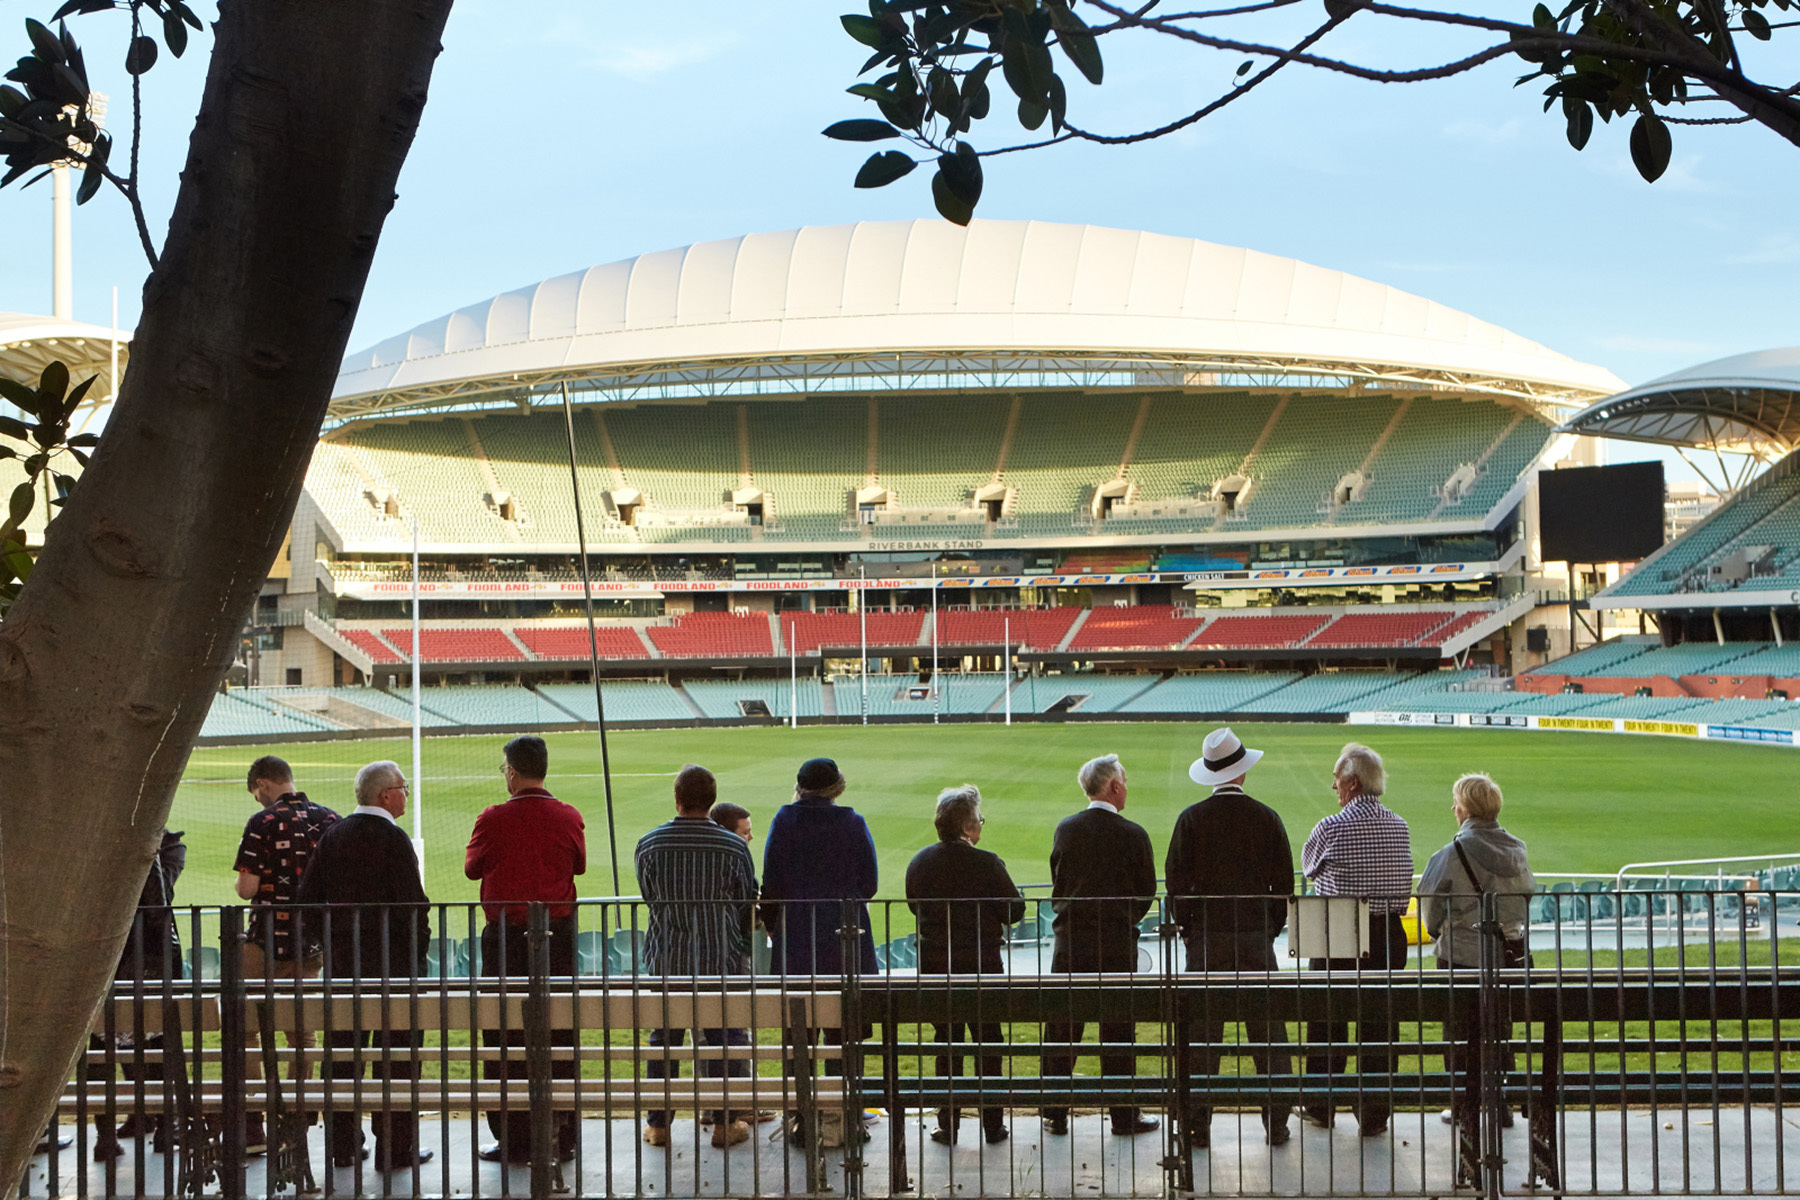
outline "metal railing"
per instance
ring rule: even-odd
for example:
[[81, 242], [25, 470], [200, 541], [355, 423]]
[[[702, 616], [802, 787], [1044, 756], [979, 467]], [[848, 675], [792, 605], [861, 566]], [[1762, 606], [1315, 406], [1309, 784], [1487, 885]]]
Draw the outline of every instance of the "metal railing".
[[[299, 911], [323, 942], [318, 957], [285, 958], [273, 921], [246, 930], [247, 908], [146, 910], [51, 1132], [75, 1139], [34, 1161], [27, 1195], [418, 1196], [1167, 1195], [1498, 1195], [1536, 1181], [1560, 1195], [1793, 1194], [1800, 1184], [1800, 893], [1771, 892], [1756, 924], [1738, 892], [1658, 892], [1684, 935], [1672, 947], [1646, 945], [1621, 906], [1605, 909], [1584, 892], [1484, 898], [1465, 966], [1430, 970], [1420, 953], [1320, 961], [1275, 941], [1270, 898], [1090, 901], [1015, 922], [1000, 901], [818, 902], [772, 910], [773, 945], [740, 905], [585, 902], [564, 918], [533, 905], [523, 925], [461, 905]], [[217, 973], [184, 971], [180, 945], [198, 946], [216, 919]], [[1521, 900], [1536, 906], [1526, 938], [1506, 943]], [[703, 926], [730, 935], [711, 949], [681, 940]], [[1367, 932], [1378, 947], [1392, 919], [1374, 917]], [[691, 969], [714, 953], [730, 960], [708, 972]]]

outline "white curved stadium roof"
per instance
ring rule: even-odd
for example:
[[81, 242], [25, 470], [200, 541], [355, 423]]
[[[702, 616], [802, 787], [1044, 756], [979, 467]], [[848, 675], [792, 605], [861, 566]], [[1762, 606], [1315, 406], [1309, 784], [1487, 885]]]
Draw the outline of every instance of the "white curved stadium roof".
[[1571, 409], [1624, 386], [1615, 376], [1473, 317], [1391, 287], [1285, 258], [1180, 237], [1044, 222], [975, 221], [966, 229], [936, 219], [805, 228], [691, 245], [564, 275], [469, 306], [346, 357], [334, 394], [334, 417], [477, 401], [530, 404], [529, 390], [567, 382], [623, 399], [887, 386], [880, 378], [940, 376], [928, 386], [971, 386], [959, 379], [1005, 376], [1012, 386], [1064, 386], [1089, 380], [1205, 384], [1250, 378], [1287, 385], [1303, 378], [1441, 385]]
[[34, 386], [49, 362], [61, 360], [69, 367], [72, 378], [78, 381], [93, 375], [100, 376], [84, 400], [81, 413], [72, 423], [73, 432], [93, 431], [95, 418], [116, 393], [116, 382], [111, 376], [115, 344], [118, 371], [122, 374], [129, 357], [129, 333], [65, 319], [29, 314], [0, 312], [0, 376]]
[[1567, 428], [1578, 433], [1672, 445], [1711, 448], [1774, 458], [1800, 447], [1800, 346], [1789, 346], [1726, 357], [1686, 368], [1596, 402], [1569, 419]]

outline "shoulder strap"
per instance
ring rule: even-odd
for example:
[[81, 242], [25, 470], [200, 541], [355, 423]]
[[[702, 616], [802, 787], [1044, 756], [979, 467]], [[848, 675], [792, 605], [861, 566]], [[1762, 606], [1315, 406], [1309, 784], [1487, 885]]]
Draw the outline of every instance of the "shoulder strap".
[[1479, 894], [1484, 894], [1486, 890], [1479, 880], [1466, 853], [1460, 845], [1460, 838], [1452, 839], [1451, 846], [1454, 848], [1464, 870], [1469, 879], [1474, 890]]

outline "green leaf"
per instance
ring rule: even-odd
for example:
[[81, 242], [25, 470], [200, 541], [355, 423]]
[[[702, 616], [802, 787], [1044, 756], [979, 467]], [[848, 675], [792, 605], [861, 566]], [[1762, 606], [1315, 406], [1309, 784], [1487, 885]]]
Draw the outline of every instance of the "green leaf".
[[11, 522], [16, 526], [22, 524], [32, 509], [35, 497], [35, 492], [32, 480], [27, 480], [17, 485], [11, 495], [9, 509]]
[[0, 460], [12, 459], [17, 457], [16, 451], [12, 448], [0, 443]]
[[36, 55], [47, 62], [58, 64], [65, 62], [64, 50], [60, 40], [43, 24], [28, 17], [25, 22], [26, 29]]
[[822, 131], [823, 136], [837, 140], [867, 142], [890, 139], [899, 136], [899, 132], [888, 122], [865, 119], [854, 119], [836, 122]]
[[863, 98], [876, 101], [892, 100], [893, 96], [889, 89], [878, 84], [860, 83], [845, 89], [848, 93]]
[[154, 66], [158, 53], [158, 47], [154, 39], [146, 35], [141, 35], [131, 40], [125, 61], [125, 68], [129, 74], [136, 76], [144, 74]]
[[71, 448], [96, 446], [99, 442], [99, 435], [92, 433], [81, 433], [67, 439], [65, 444]]
[[1051, 77], [1048, 97], [1053, 129], [1057, 134], [1061, 134], [1066, 118], [1067, 95], [1064, 84], [1060, 76], [1053, 73]]
[[1634, 122], [1629, 138], [1630, 151], [1634, 164], [1642, 177], [1649, 182], [1655, 182], [1666, 170], [1672, 154], [1671, 135], [1665, 123], [1654, 114], [1644, 113]]
[[1085, 22], [1071, 10], [1063, 7], [1053, 7], [1049, 10], [1053, 27], [1057, 30], [1059, 43], [1064, 53], [1087, 80], [1095, 86], [1103, 82], [1104, 68], [1097, 38], [1090, 33]]
[[1534, 28], [1541, 32], [1554, 32], [1556, 28], [1556, 19], [1546, 5], [1540, 3], [1535, 6], [1532, 15], [1532, 23]]
[[972, 211], [979, 200], [983, 186], [983, 176], [979, 155], [968, 142], [959, 142], [953, 152], [940, 155], [938, 161], [940, 173], [953, 194], [964, 201]]
[[[69, 382], [68, 366], [59, 360], [52, 360], [41, 373], [38, 388], [38, 392], [42, 402], [60, 403], [68, 388]], [[47, 409], [41, 408], [37, 411], [40, 417], [46, 415]]]
[[176, 11], [170, 10], [163, 15], [164, 40], [172, 54], [177, 57], [181, 56], [187, 47], [188, 33], [186, 25]]
[[23, 423], [13, 418], [0, 416], [0, 434], [9, 437], [22, 441], [29, 440], [29, 431]]
[[69, 452], [84, 469], [88, 464], [89, 460], [89, 456], [81, 450], [71, 449]]
[[1032, 100], [1019, 99], [1017, 109], [1017, 114], [1020, 125], [1027, 130], [1034, 131], [1040, 128], [1051, 112], [1048, 106]]
[[1254, 60], [1245, 60], [1237, 69], [1235, 73], [1235, 78], [1241, 78], [1249, 73], [1255, 66]]
[[105, 180], [104, 165], [100, 160], [90, 160], [85, 168], [75, 197], [77, 205], [84, 205], [96, 195]]
[[0, 377], [0, 396], [31, 416], [38, 416], [38, 398], [35, 390], [8, 378]]
[[1591, 136], [1594, 122], [1593, 111], [1586, 103], [1576, 100], [1565, 100], [1564, 109], [1567, 121], [1567, 138], [1571, 146], [1578, 152], [1584, 148]]
[[863, 165], [855, 177], [854, 186], [858, 188], [876, 188], [885, 186], [907, 175], [917, 166], [917, 162], [902, 152], [890, 150], [872, 155]]
[[880, 48], [885, 40], [886, 32], [882, 24], [871, 17], [854, 14], [844, 14], [840, 18], [843, 28], [855, 40], [872, 48]]
[[946, 182], [944, 172], [940, 169], [934, 176], [932, 182], [933, 199], [938, 212], [948, 221], [966, 227], [973, 218], [974, 207], [955, 195]]
[[1764, 15], [1755, 9], [1746, 7], [1742, 10], [1741, 17], [1744, 29], [1756, 39], [1762, 41], [1770, 41], [1772, 34], [1771, 26]]

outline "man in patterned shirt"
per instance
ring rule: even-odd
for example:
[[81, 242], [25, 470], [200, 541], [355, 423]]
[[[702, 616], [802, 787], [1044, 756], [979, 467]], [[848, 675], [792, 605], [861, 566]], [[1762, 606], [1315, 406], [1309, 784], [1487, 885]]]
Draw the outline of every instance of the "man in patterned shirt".
[[[1370, 951], [1362, 959], [1311, 959], [1308, 965], [1313, 970], [1391, 971], [1406, 965], [1407, 941], [1402, 921], [1412, 890], [1412, 861], [1409, 830], [1404, 820], [1383, 805], [1378, 798], [1385, 790], [1386, 776], [1381, 757], [1369, 747], [1352, 742], [1343, 748], [1332, 773], [1340, 811], [1321, 820], [1309, 836], [1302, 851], [1302, 870], [1319, 895], [1365, 898], [1370, 904]], [[1370, 1044], [1358, 1048], [1359, 1072], [1366, 1077], [1362, 1101], [1356, 1105], [1361, 1135], [1378, 1136], [1387, 1131], [1391, 1106], [1388, 1096], [1389, 1044], [1397, 1033], [1391, 1019], [1361, 1023], [1358, 1036]], [[1346, 1068], [1347, 1051], [1339, 1049], [1307, 1056], [1308, 1074], [1339, 1074]], [[1308, 1022], [1307, 1037], [1310, 1042], [1344, 1043], [1348, 1037], [1347, 1022]], [[1334, 1106], [1327, 1103], [1304, 1105], [1302, 1112], [1311, 1123], [1330, 1129], [1335, 1117]]]
[[[644, 952], [644, 972], [653, 975], [721, 976], [743, 972], [758, 889], [752, 857], [745, 839], [711, 819], [718, 786], [712, 772], [691, 763], [678, 772], [674, 785], [676, 818], [648, 832], [638, 843], [634, 862], [640, 889], [651, 910]], [[746, 1141], [750, 1135], [749, 1124], [722, 1110], [713, 1113], [712, 1145], [722, 1149]], [[649, 1111], [644, 1140], [654, 1146], [669, 1146], [668, 1112]], [[707, 1046], [748, 1044], [742, 1030], [713, 1028], [697, 1032]], [[681, 1046], [687, 1038], [685, 1029], [652, 1030], [652, 1046]], [[652, 1057], [648, 1063], [650, 1078], [674, 1077], [680, 1062]], [[718, 1059], [702, 1061], [701, 1073], [716, 1078], [725, 1074]], [[749, 1064], [732, 1061], [733, 1068]]]
[[[299, 920], [289, 905], [295, 901], [302, 876], [322, 833], [339, 819], [338, 814], [296, 791], [288, 762], [270, 754], [253, 761], [247, 774], [247, 789], [262, 809], [247, 821], [235, 862], [237, 895], [252, 905], [242, 958], [244, 977], [254, 990], [260, 980], [264, 988], [272, 989], [274, 979], [317, 978], [323, 966], [322, 947], [298, 945]], [[316, 1036], [287, 1031], [289, 1049], [297, 1051], [291, 1065], [290, 1077], [298, 1081], [310, 1074], [305, 1049], [316, 1043]], [[265, 1144], [260, 1113], [248, 1116], [247, 1140], [253, 1151]], [[253, 1069], [261, 1072], [260, 1055]]]

